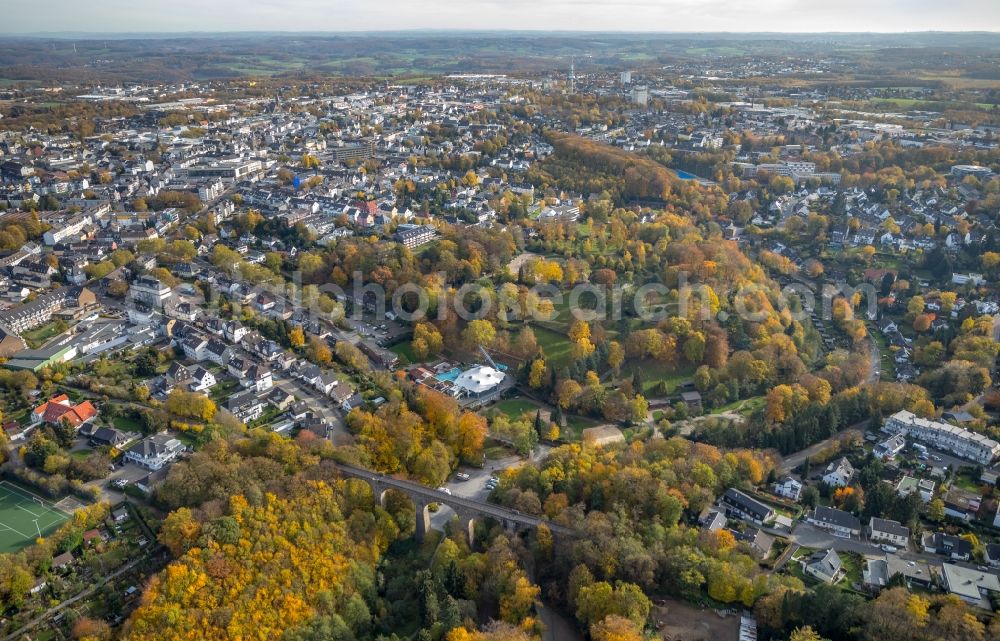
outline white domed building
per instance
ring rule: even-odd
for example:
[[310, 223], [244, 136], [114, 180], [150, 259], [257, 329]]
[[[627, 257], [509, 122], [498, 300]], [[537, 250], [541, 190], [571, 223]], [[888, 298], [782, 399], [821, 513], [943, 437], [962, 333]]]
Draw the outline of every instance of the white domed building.
[[491, 367], [480, 365], [465, 371], [455, 379], [454, 386], [470, 397], [475, 398], [485, 396], [497, 389], [503, 382], [506, 374]]

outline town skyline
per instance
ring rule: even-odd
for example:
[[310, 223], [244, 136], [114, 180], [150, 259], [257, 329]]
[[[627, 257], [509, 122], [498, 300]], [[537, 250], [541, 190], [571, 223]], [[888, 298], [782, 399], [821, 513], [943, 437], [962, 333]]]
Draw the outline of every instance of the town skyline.
[[939, 3], [892, 0], [847, 0], [834, 6], [812, 0], [767, 0], [753, 3], [712, 0], [707, 2], [630, 0], [624, 3], [576, 2], [565, 0], [502, 3], [491, 0], [475, 0], [459, 3], [452, 0], [418, 3], [389, 0], [362, 9], [339, 0], [296, 0], [278, 5], [257, 2], [239, 3], [228, 0], [207, 5], [189, 0], [144, 3], [140, 6], [115, 0], [94, 7], [58, 0], [51, 0], [43, 14], [26, 5], [8, 8], [2, 34], [23, 35], [69, 32], [113, 33], [268, 32], [363, 32], [440, 30], [629, 32], [644, 33], [866, 33], [899, 33], [929, 31], [1000, 31], [1000, 5], [988, 0], [956, 0], [945, 11]]

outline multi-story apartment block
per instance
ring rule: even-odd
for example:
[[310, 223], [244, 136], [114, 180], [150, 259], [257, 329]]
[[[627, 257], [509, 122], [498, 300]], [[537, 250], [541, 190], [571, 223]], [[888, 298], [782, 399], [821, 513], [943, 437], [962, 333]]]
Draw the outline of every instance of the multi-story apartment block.
[[1000, 456], [1000, 443], [981, 434], [943, 422], [920, 418], [911, 412], [903, 410], [889, 417], [883, 426], [883, 431], [894, 433], [901, 433], [914, 440], [935, 448], [948, 452], [958, 457], [986, 465], [991, 463]]
[[130, 288], [130, 293], [133, 299], [151, 306], [155, 308], [161, 308], [171, 295], [171, 287], [163, 283], [156, 278], [144, 275], [135, 279]]

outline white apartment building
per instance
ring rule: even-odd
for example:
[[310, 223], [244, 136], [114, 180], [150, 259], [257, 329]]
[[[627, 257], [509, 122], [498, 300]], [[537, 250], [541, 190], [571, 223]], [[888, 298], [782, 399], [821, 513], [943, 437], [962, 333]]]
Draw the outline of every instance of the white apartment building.
[[889, 417], [883, 426], [883, 431], [894, 433], [901, 433], [912, 439], [962, 458], [986, 465], [992, 463], [1000, 454], [1000, 443], [983, 435], [946, 423], [921, 418], [908, 411], [903, 410]]
[[802, 161], [788, 161], [777, 163], [765, 163], [756, 166], [756, 173], [765, 172], [774, 175], [793, 176], [809, 176], [815, 173], [816, 166], [815, 163]]
[[154, 277], [144, 275], [135, 279], [130, 288], [130, 293], [133, 299], [144, 303], [156, 308], [162, 307], [165, 301], [169, 299], [172, 291], [170, 287]]
[[85, 227], [93, 224], [93, 217], [89, 214], [80, 214], [67, 220], [61, 225], [54, 225], [43, 234], [43, 239], [46, 245], [53, 246], [64, 241], [79, 240], [82, 232]]

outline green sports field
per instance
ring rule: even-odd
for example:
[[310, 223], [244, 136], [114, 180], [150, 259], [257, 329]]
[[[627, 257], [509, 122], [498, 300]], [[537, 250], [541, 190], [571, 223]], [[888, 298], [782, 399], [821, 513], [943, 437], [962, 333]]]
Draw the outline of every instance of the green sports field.
[[0, 553], [15, 552], [33, 543], [40, 536], [47, 536], [69, 519], [69, 515], [56, 508], [52, 503], [6, 481], [0, 481]]

